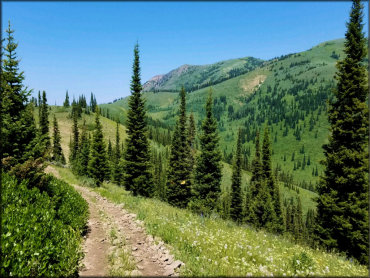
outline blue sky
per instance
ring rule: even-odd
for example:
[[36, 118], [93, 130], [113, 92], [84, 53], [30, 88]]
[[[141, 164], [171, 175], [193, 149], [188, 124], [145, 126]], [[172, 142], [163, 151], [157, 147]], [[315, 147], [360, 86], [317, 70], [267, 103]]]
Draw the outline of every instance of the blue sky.
[[[129, 87], [131, 76], [134, 44], [139, 41], [143, 83], [155, 75], [165, 73], [183, 64], [207, 64], [232, 58], [251, 56], [264, 59], [268, 59], [288, 53], [304, 51], [324, 41], [343, 37], [346, 29], [345, 23], [348, 19], [351, 2], [321, 2], [316, 2], [2, 2], [2, 30], [6, 30], [8, 19], [15, 30], [15, 39], [19, 42], [18, 55], [21, 60], [20, 68], [25, 72], [25, 84], [36, 91], [46, 90], [49, 104], [62, 104], [67, 88], [71, 96], [82, 94], [89, 95], [91, 91], [96, 95], [98, 103], [104, 103], [130, 94]], [[366, 35], [368, 28], [368, 4], [366, 1], [364, 18]]]

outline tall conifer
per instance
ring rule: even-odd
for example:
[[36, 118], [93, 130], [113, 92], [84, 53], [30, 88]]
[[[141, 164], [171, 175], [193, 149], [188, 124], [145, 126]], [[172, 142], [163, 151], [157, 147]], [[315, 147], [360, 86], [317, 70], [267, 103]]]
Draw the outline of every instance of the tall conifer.
[[235, 158], [233, 168], [231, 191], [231, 200], [230, 215], [232, 219], [238, 222], [241, 222], [242, 218], [242, 207], [241, 176], [241, 166], [242, 161], [241, 152], [241, 132], [239, 128], [236, 150]]
[[188, 134], [188, 139], [187, 137], [189, 148], [190, 146], [189, 159], [189, 166], [191, 170], [192, 173], [193, 171], [195, 160], [195, 152], [196, 154], [195, 146], [195, 142], [196, 130], [194, 118], [193, 113], [191, 113], [189, 117], [189, 122], [187, 130]]
[[122, 181], [122, 172], [121, 153], [120, 143], [119, 128], [119, 123], [117, 120], [116, 133], [116, 140], [114, 154], [114, 163], [112, 172], [113, 180], [116, 184], [120, 185]]
[[76, 167], [77, 166], [76, 162], [79, 149], [79, 134], [78, 123], [77, 114], [73, 114], [73, 118], [72, 135], [73, 135], [72, 140], [70, 143], [70, 149], [69, 162], [72, 169], [72, 170], [76, 170], [75, 166]]
[[187, 119], [186, 114], [186, 94], [183, 86], [180, 93], [180, 108], [179, 117], [176, 124], [171, 146], [171, 152], [168, 171], [166, 193], [167, 202], [175, 206], [182, 207], [186, 207], [190, 199], [191, 189], [191, 171], [189, 157], [190, 159], [190, 148], [187, 135], [186, 124]]
[[368, 123], [368, 108], [366, 104], [366, 99], [368, 92], [366, 67], [362, 63], [366, 55], [367, 49], [363, 31], [363, 6], [359, 0], [354, 0], [350, 14], [350, 19], [347, 25], [347, 31], [345, 35], [345, 58], [337, 63], [337, 87], [334, 92], [335, 98], [331, 103], [328, 111], [329, 121], [331, 126], [330, 130], [329, 143], [323, 146], [325, 157], [324, 165], [325, 167], [324, 174], [320, 181], [318, 188], [316, 236], [320, 243], [329, 248], [334, 248], [344, 252], [354, 257], [362, 263], [368, 263], [369, 222], [368, 217]]
[[49, 112], [46, 95], [46, 93], [47, 92], [43, 91], [42, 96], [42, 103], [40, 107], [39, 108], [41, 111], [39, 122], [40, 122], [40, 130], [41, 134], [47, 142], [49, 142], [49, 119], [48, 121]]
[[63, 104], [64, 107], [68, 108], [70, 105], [69, 100], [68, 89], [66, 92], [65, 100]]
[[212, 90], [210, 90], [206, 104], [206, 117], [203, 122], [202, 127], [202, 131], [200, 137], [200, 150], [201, 152], [197, 159], [194, 177], [194, 184], [192, 188], [193, 197], [191, 203], [191, 208], [196, 211], [208, 214], [215, 208], [221, 191], [220, 187], [222, 175], [221, 153], [219, 149], [219, 138], [217, 132], [217, 122], [213, 115], [213, 111], [212, 106], [213, 102], [212, 95]]
[[128, 109], [126, 122], [127, 132], [126, 147], [124, 155], [124, 184], [127, 189], [132, 191], [134, 195], [151, 196], [153, 189], [153, 181], [150, 162], [150, 153], [149, 144], [147, 136], [147, 126], [146, 119], [145, 102], [141, 93], [142, 89], [140, 75], [139, 50], [138, 44], [136, 44], [134, 50], [134, 57], [133, 72], [130, 89], [131, 89], [131, 95], [128, 102], [129, 109]]
[[88, 167], [90, 151], [90, 142], [87, 130], [86, 124], [86, 120], [84, 120], [84, 124], [83, 122], [81, 137], [80, 136], [79, 150], [77, 156], [78, 165], [77, 170], [79, 175], [86, 176], [88, 176]]
[[13, 36], [14, 30], [12, 30], [9, 22], [5, 38], [6, 44], [3, 44], [2, 67], [1, 77], [0, 104], [1, 114], [0, 118], [1, 124], [1, 139], [0, 150], [3, 157], [11, 156], [18, 160], [22, 160], [22, 157], [31, 141], [36, 137], [35, 126], [31, 104], [26, 104], [30, 92], [23, 86], [24, 73], [19, 70], [19, 61], [17, 57], [16, 49], [18, 45], [15, 41]]
[[103, 138], [102, 126], [99, 119], [100, 113], [98, 106], [96, 109], [96, 116], [95, 120], [96, 126], [93, 135], [89, 160], [88, 168], [89, 176], [93, 178], [97, 186], [100, 186], [107, 177], [108, 172], [107, 157], [106, 147]]
[[64, 164], [65, 164], [65, 159], [61, 146], [61, 137], [58, 125], [57, 120], [54, 113], [53, 126], [53, 144], [52, 159], [57, 162]]
[[274, 220], [274, 230], [279, 233], [282, 233], [284, 228], [283, 225], [283, 218], [280, 199], [280, 193], [278, 184], [275, 182], [274, 177], [272, 172], [271, 153], [271, 144], [269, 136], [269, 131], [267, 125], [265, 128], [262, 149], [262, 168], [265, 181], [267, 187], [273, 203], [276, 218]]

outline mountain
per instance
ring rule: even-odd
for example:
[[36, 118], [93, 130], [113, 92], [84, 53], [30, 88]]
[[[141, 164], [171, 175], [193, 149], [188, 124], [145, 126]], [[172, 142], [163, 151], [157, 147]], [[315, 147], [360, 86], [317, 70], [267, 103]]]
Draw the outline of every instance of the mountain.
[[[231, 162], [237, 134], [239, 127], [242, 132], [242, 138], [244, 159], [248, 161], [249, 165], [254, 155], [254, 140], [257, 130], [263, 130], [265, 124], [270, 125], [273, 154], [273, 167], [279, 171], [278, 179], [288, 186], [293, 182], [302, 187], [313, 190], [323, 169], [320, 160], [324, 158], [322, 145], [327, 142], [329, 127], [327, 116], [327, 100], [333, 97], [332, 90], [335, 86], [336, 62], [344, 57], [343, 49], [344, 38], [325, 42], [299, 53], [285, 55], [263, 62], [257, 67], [248, 72], [218, 83], [212, 86], [214, 102], [214, 112], [218, 122], [220, 141], [220, 146], [226, 162]], [[164, 91], [144, 93], [147, 100], [148, 116], [153, 136], [159, 140], [174, 126], [176, 119], [179, 102], [178, 94]], [[201, 121], [205, 115], [204, 108], [206, 97], [210, 86], [187, 93], [187, 113], [193, 113], [199, 132]], [[102, 109], [109, 112], [110, 117], [118, 117], [123, 124], [125, 121], [128, 97], [111, 104], [100, 105]], [[189, 86], [196, 84], [189, 81]], [[363, 63], [368, 63], [367, 58]]]
[[263, 60], [251, 57], [244, 57], [246, 58], [233, 59], [219, 62], [214, 64], [206, 65], [183, 65], [173, 70], [166, 74], [155, 76], [143, 84], [143, 91], [167, 91], [171, 92], [180, 90], [180, 89], [183, 84], [187, 91], [191, 91], [212, 85], [214, 85], [226, 80], [248, 72], [254, 69], [263, 63]]

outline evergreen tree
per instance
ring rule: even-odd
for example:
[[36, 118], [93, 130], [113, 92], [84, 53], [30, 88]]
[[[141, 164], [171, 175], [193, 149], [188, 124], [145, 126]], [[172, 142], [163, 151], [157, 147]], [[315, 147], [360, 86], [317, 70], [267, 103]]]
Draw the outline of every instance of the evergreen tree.
[[263, 177], [263, 172], [261, 160], [260, 147], [259, 131], [257, 131], [255, 141], [255, 155], [252, 161], [252, 175], [249, 186], [247, 189], [246, 203], [245, 212], [245, 217], [247, 222], [256, 225], [258, 221], [255, 211], [254, 203], [258, 194], [259, 189], [262, 185]]
[[65, 102], [64, 100], [63, 106], [67, 108], [70, 107], [69, 99], [68, 90], [66, 92]]
[[76, 161], [79, 149], [79, 134], [78, 123], [77, 114], [74, 114], [73, 117], [73, 123], [72, 130], [73, 138], [70, 144], [70, 151], [69, 162], [73, 170], [76, 170], [76, 165], [77, 167]]
[[274, 177], [272, 172], [271, 159], [271, 145], [269, 137], [269, 131], [267, 127], [265, 127], [263, 143], [262, 148], [262, 169], [265, 182], [270, 194], [275, 212], [276, 217], [274, 220], [274, 230], [279, 233], [283, 232], [283, 218], [281, 206], [280, 197], [279, 185], [275, 182]]
[[196, 154], [195, 145], [195, 139], [196, 131], [194, 117], [192, 112], [189, 117], [189, 122], [187, 132], [188, 130], [188, 144], [190, 148], [189, 157], [189, 166], [191, 170], [192, 173], [193, 171], [195, 160], [195, 152]]
[[212, 97], [212, 90], [210, 90], [206, 106], [206, 117], [203, 122], [202, 127], [202, 132], [200, 136], [200, 148], [201, 152], [196, 163], [194, 179], [194, 185], [192, 189], [193, 196], [194, 196], [191, 202], [191, 208], [196, 211], [208, 214], [215, 208], [221, 191], [220, 185], [222, 176], [221, 153], [219, 149], [219, 140], [217, 132], [217, 122], [213, 115], [212, 106], [213, 102]]
[[190, 156], [190, 148], [188, 140], [188, 136], [186, 130], [186, 94], [183, 86], [180, 93], [180, 108], [179, 117], [176, 123], [175, 129], [172, 140], [171, 148], [171, 152], [168, 171], [166, 191], [166, 197], [168, 202], [172, 205], [184, 208], [187, 206], [191, 195], [191, 169], [189, 160]]
[[26, 104], [30, 92], [23, 86], [24, 73], [19, 71], [19, 61], [17, 58], [16, 49], [18, 45], [14, 40], [13, 34], [14, 30], [11, 29], [9, 21], [9, 25], [6, 31], [6, 44], [3, 45], [3, 54], [1, 78], [0, 117], [1, 125], [1, 137], [0, 152], [3, 157], [12, 157], [20, 162], [24, 161], [23, 157], [30, 144], [36, 137], [36, 128], [33, 116], [33, 108], [32, 104]]
[[41, 134], [45, 139], [48, 145], [49, 143], [49, 122], [48, 117], [49, 115], [49, 111], [47, 103], [46, 93], [47, 92], [43, 91], [42, 96], [42, 103], [39, 108], [41, 111], [39, 122], [40, 124], [40, 130]]
[[120, 185], [122, 180], [122, 170], [121, 155], [120, 144], [119, 127], [119, 123], [117, 120], [116, 133], [116, 141], [114, 155], [114, 163], [112, 173], [113, 177], [113, 181], [117, 184]]
[[42, 104], [41, 95], [39, 90], [38, 92], [38, 103], [39, 109], [38, 110], [39, 118], [40, 120], [41, 113], [41, 109], [40, 108]]
[[153, 188], [153, 182], [150, 161], [150, 153], [149, 144], [147, 136], [147, 126], [146, 119], [145, 102], [141, 93], [142, 88], [141, 83], [140, 76], [139, 53], [138, 44], [136, 44], [134, 50], [134, 55], [133, 74], [130, 87], [131, 91], [131, 95], [128, 102], [129, 109], [128, 109], [126, 122], [127, 132], [126, 147], [124, 155], [124, 184], [127, 189], [132, 191], [134, 195], [151, 196]]
[[96, 116], [95, 120], [96, 126], [94, 131], [92, 140], [89, 160], [88, 167], [89, 176], [93, 178], [97, 186], [100, 186], [107, 176], [108, 169], [106, 147], [103, 138], [102, 126], [99, 119], [100, 114], [99, 107], [96, 110]]
[[90, 138], [89, 140], [85, 119], [82, 127], [82, 131], [79, 146], [79, 151], [77, 155], [78, 166], [77, 169], [78, 174], [82, 176], [88, 176], [88, 167], [90, 151]]
[[53, 143], [52, 160], [53, 160], [60, 163], [65, 164], [65, 159], [61, 146], [61, 139], [60, 132], [58, 126], [57, 120], [54, 113], [53, 128]]
[[246, 221], [254, 225], [258, 228], [262, 228], [263, 227], [270, 231], [273, 231], [276, 221], [276, 217], [275, 210], [270, 188], [266, 178], [264, 166], [267, 168], [267, 165], [263, 165], [261, 161], [260, 141], [259, 137], [259, 133], [257, 130], [256, 134], [255, 145], [256, 143], [255, 152], [255, 156], [252, 162], [252, 175], [249, 188], [248, 188], [246, 204]]
[[236, 150], [235, 159], [233, 167], [232, 181], [231, 190], [231, 200], [230, 215], [233, 220], [239, 222], [241, 222], [242, 218], [242, 205], [241, 182], [241, 165], [242, 161], [241, 154], [241, 132], [239, 128]]
[[369, 222], [368, 217], [368, 143], [368, 108], [366, 104], [366, 98], [368, 93], [366, 68], [362, 63], [367, 51], [366, 40], [362, 31], [363, 25], [363, 6], [359, 0], [354, 0], [352, 7], [345, 37], [345, 58], [337, 63], [337, 87], [334, 92], [335, 98], [331, 103], [328, 111], [329, 121], [331, 126], [330, 130], [329, 143], [323, 146], [325, 157], [324, 165], [325, 167], [324, 174], [320, 181], [318, 188], [319, 196], [317, 202], [316, 238], [320, 243], [328, 248], [335, 248], [348, 254], [364, 264], [368, 263]]
[[113, 153], [112, 143], [111, 142], [110, 137], [108, 141], [108, 146], [107, 151], [108, 157], [112, 157]]

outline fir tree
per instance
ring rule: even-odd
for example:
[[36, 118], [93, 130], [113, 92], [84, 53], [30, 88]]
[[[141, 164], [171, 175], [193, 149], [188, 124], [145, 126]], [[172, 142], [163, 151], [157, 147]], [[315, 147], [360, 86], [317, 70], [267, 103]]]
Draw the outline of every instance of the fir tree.
[[153, 189], [153, 184], [150, 161], [150, 153], [149, 144], [147, 136], [147, 126], [146, 119], [145, 102], [142, 96], [141, 91], [142, 89], [140, 77], [139, 52], [138, 44], [135, 45], [134, 52], [133, 74], [130, 87], [131, 91], [131, 95], [128, 102], [129, 109], [128, 109], [126, 122], [127, 132], [126, 147], [124, 155], [124, 184], [127, 189], [132, 191], [134, 195], [151, 196]]
[[113, 153], [112, 143], [111, 142], [110, 137], [108, 141], [108, 146], [107, 151], [108, 157], [112, 157]]
[[189, 157], [189, 165], [192, 172], [193, 172], [194, 165], [195, 161], [195, 152], [196, 154], [195, 145], [195, 139], [196, 131], [194, 117], [192, 112], [189, 117], [189, 122], [187, 131], [188, 133], [188, 144], [190, 148]]
[[230, 215], [233, 220], [239, 222], [241, 222], [242, 218], [242, 205], [241, 182], [241, 162], [242, 164], [241, 157], [241, 132], [239, 128], [236, 150], [235, 159], [233, 167], [232, 181], [231, 190], [231, 200]]
[[276, 217], [274, 220], [274, 230], [279, 233], [283, 232], [283, 219], [280, 200], [280, 196], [279, 185], [275, 182], [274, 177], [272, 172], [271, 157], [271, 145], [269, 137], [269, 131], [267, 127], [266, 127], [264, 132], [264, 136], [262, 148], [262, 169], [265, 182], [270, 194], [275, 212]]
[[106, 147], [103, 138], [102, 126], [99, 119], [100, 113], [98, 107], [96, 110], [96, 116], [95, 120], [96, 126], [93, 135], [89, 160], [88, 168], [89, 176], [93, 178], [97, 186], [100, 186], [107, 176], [108, 169]]
[[29, 147], [28, 145], [36, 138], [36, 129], [33, 114], [32, 104], [26, 104], [30, 92], [23, 86], [24, 73], [19, 70], [19, 61], [17, 58], [16, 49], [18, 45], [14, 40], [13, 34], [15, 30], [11, 30], [10, 21], [8, 28], [6, 31], [6, 42], [3, 46], [1, 81], [0, 111], [1, 131], [1, 147], [0, 152], [3, 157], [11, 156], [12, 157], [20, 162], [25, 161], [22, 158]]
[[70, 107], [69, 99], [68, 90], [66, 92], [65, 102], [64, 100], [63, 106], [67, 108]]
[[45, 139], [48, 143], [49, 141], [49, 119], [48, 121], [49, 112], [47, 102], [46, 93], [47, 92], [43, 91], [42, 96], [42, 103], [40, 107], [39, 108], [41, 111], [39, 122], [40, 124], [40, 130], [41, 134]]
[[60, 132], [58, 126], [57, 120], [54, 113], [53, 128], [53, 143], [52, 160], [53, 160], [60, 163], [65, 164], [65, 159], [61, 146], [61, 139]]
[[79, 175], [84, 176], [88, 176], [88, 167], [90, 151], [90, 140], [88, 134], [85, 119], [82, 127], [82, 131], [79, 146], [79, 151], [77, 157], [78, 165], [77, 170]]
[[363, 25], [363, 6], [359, 0], [354, 0], [352, 7], [345, 37], [345, 58], [337, 63], [337, 87], [334, 92], [335, 98], [331, 103], [328, 111], [329, 121], [331, 126], [330, 130], [329, 143], [323, 146], [325, 157], [324, 165], [325, 167], [324, 174], [320, 181], [318, 188], [319, 196], [317, 202], [317, 218], [316, 237], [320, 243], [328, 248], [335, 248], [348, 254], [364, 264], [368, 263], [369, 222], [368, 217], [368, 180], [367, 176], [368, 168], [368, 108], [366, 104], [366, 98], [368, 93], [366, 68], [362, 63], [367, 51], [366, 40], [362, 31]]
[[114, 163], [112, 173], [113, 177], [113, 181], [117, 184], [120, 185], [122, 180], [122, 170], [121, 155], [120, 144], [119, 127], [119, 123], [117, 120], [116, 133], [116, 141], [114, 155]]
[[39, 110], [38, 108], [39, 120], [41, 116], [41, 109], [40, 108], [42, 104], [41, 95], [40, 91], [38, 91], [38, 102]]
[[221, 191], [220, 186], [222, 175], [221, 171], [222, 167], [221, 162], [221, 154], [219, 148], [219, 140], [217, 132], [217, 122], [213, 115], [212, 106], [213, 102], [212, 97], [212, 92], [210, 89], [206, 106], [206, 117], [203, 122], [202, 127], [202, 132], [200, 136], [200, 148], [201, 152], [196, 163], [194, 179], [194, 185], [192, 189], [193, 196], [191, 207], [193, 210], [207, 214], [211, 212], [215, 207]]
[[186, 94], [183, 86], [180, 93], [180, 108], [179, 117], [176, 124], [171, 146], [171, 152], [168, 171], [166, 191], [166, 197], [168, 202], [173, 205], [183, 208], [187, 206], [191, 195], [190, 188], [191, 190], [191, 168], [189, 164], [190, 150], [186, 128]]
[[72, 133], [73, 137], [71, 142], [70, 145], [70, 151], [69, 162], [73, 170], [76, 170], [76, 161], [79, 149], [79, 134], [78, 123], [77, 114], [74, 114], [73, 116], [73, 120]]

